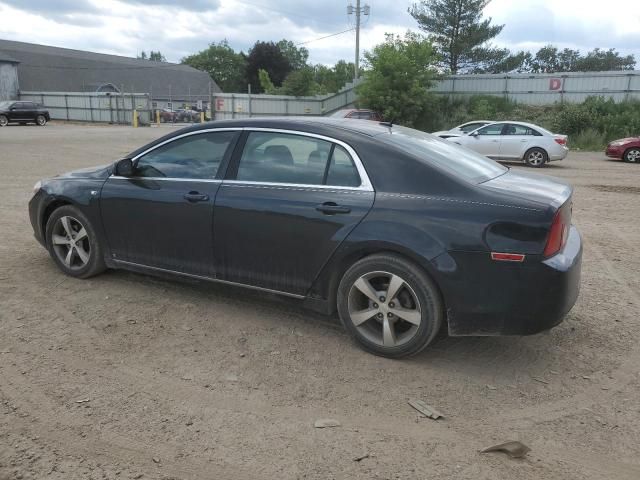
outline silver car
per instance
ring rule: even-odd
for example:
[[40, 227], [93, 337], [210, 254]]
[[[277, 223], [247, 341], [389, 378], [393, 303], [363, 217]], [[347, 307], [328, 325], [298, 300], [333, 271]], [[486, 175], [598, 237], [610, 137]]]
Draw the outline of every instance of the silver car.
[[567, 135], [554, 134], [539, 126], [529, 123], [508, 121], [510, 122], [496, 122], [477, 129], [467, 134], [447, 138], [447, 140], [471, 149], [478, 153], [499, 161], [523, 161], [531, 167], [544, 167], [548, 162], [564, 159], [568, 155], [567, 140]]
[[494, 122], [490, 120], [477, 120], [462, 124], [458, 126], [446, 131], [442, 131], [434, 132], [432, 134], [441, 138], [447, 138], [454, 137], [466, 134], [478, 129], [479, 128]]

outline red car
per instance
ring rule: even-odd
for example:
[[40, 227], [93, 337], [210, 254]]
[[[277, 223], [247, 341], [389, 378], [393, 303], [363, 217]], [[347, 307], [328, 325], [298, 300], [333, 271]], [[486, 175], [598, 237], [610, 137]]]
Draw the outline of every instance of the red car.
[[631, 137], [613, 141], [608, 144], [605, 152], [608, 157], [620, 159], [630, 163], [640, 163], [640, 136], [636, 137]]

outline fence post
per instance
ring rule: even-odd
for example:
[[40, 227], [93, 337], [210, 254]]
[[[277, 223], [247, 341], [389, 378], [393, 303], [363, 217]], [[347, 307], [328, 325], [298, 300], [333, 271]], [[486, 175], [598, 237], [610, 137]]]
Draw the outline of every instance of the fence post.
[[289, 114], [289, 100], [287, 97], [285, 100], [285, 115], [288, 116]]
[[631, 87], [632, 79], [635, 74], [633, 73], [629, 73], [627, 74], [628, 78], [627, 85], [625, 96], [625, 101], [629, 101], [630, 99], [631, 91]]
[[507, 99], [509, 98], [508, 93], [508, 82], [509, 76], [507, 75], [509, 74], [505, 75], [505, 81], [504, 94], [504, 98]]
[[236, 118], [235, 117], [235, 96], [232, 94], [231, 98], [232, 102], [231, 101], [232, 119]]
[[89, 106], [91, 122], [94, 122], [93, 104], [92, 101], [93, 95], [89, 95]]
[[66, 94], [64, 94], [65, 103], [66, 115], [66, 120], [69, 121], [69, 112], [68, 99], [68, 95]]

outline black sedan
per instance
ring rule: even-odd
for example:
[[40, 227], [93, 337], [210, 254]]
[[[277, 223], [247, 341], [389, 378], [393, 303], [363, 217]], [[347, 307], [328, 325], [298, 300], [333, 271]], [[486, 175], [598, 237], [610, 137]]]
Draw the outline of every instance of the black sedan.
[[50, 113], [42, 106], [30, 101], [2, 101], [0, 104], [0, 127], [6, 126], [10, 123], [21, 123], [19, 124], [34, 123], [40, 126], [44, 126], [50, 119]]
[[511, 170], [459, 146], [418, 131], [389, 124], [329, 118], [264, 118], [213, 122], [179, 130], [141, 148], [111, 165], [73, 172], [37, 183], [29, 209], [35, 235], [64, 273], [84, 279], [113, 267], [151, 273], [170, 274], [249, 287], [294, 297], [327, 314], [338, 313], [346, 329], [363, 348], [375, 354], [396, 358], [421, 351], [445, 324], [450, 335], [527, 335], [558, 325], [578, 297], [582, 248], [579, 233], [571, 224], [572, 188], [558, 179]]

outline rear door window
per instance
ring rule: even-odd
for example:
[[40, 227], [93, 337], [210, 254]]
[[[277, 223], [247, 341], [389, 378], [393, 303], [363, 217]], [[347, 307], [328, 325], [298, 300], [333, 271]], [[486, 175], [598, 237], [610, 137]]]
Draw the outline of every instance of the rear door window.
[[240, 159], [236, 180], [254, 182], [305, 185], [326, 185], [350, 187], [358, 187], [361, 182], [353, 160], [344, 148], [329, 141], [309, 136], [275, 132], [250, 132]]
[[507, 124], [504, 130], [504, 135], [514, 135], [537, 136], [542, 136], [539, 132], [529, 127], [523, 125], [513, 124]]

